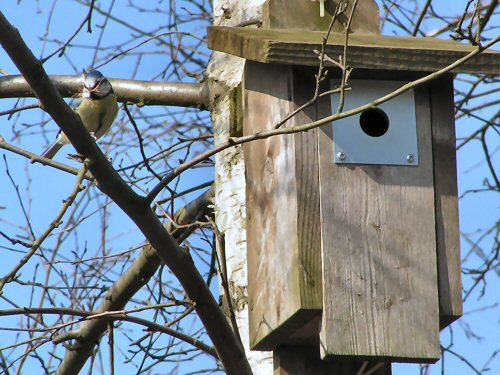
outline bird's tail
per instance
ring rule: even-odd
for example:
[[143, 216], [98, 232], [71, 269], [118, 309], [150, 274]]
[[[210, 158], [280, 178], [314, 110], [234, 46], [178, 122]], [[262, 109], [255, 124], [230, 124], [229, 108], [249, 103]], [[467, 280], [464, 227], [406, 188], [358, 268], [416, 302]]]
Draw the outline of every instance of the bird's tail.
[[52, 159], [56, 154], [63, 146], [63, 144], [56, 141], [57, 142], [55, 142], [45, 150], [41, 156], [47, 158]]

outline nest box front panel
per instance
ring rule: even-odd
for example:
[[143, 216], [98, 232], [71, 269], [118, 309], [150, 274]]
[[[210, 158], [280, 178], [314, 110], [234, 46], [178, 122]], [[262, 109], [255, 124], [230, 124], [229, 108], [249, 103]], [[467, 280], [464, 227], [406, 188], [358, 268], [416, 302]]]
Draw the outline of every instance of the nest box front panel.
[[[389, 118], [389, 126], [408, 126], [409, 138], [416, 136], [417, 150], [406, 151], [412, 141], [401, 149], [399, 144], [387, 143], [375, 152], [393, 154], [408, 152], [419, 156], [410, 163], [403, 157], [400, 163], [374, 164], [335, 163], [333, 125], [324, 125], [319, 132], [319, 170], [323, 283], [323, 311], [320, 338], [323, 357], [338, 356], [384, 357], [396, 361], [435, 362], [439, 357], [439, 315], [437, 273], [431, 117], [429, 90], [422, 87], [411, 93], [412, 98], [405, 103], [387, 101], [384, 111]], [[347, 98], [352, 100], [358, 94], [366, 100], [368, 90], [363, 91], [363, 82], [355, 83]], [[393, 82], [380, 81], [378, 96], [384, 95]], [[390, 124], [391, 113], [408, 114], [407, 122], [401, 118]], [[360, 143], [348, 153], [373, 146]], [[361, 127], [360, 116], [349, 126]], [[399, 151], [392, 153], [385, 149], [392, 147]], [[407, 107], [393, 109], [393, 105]], [[410, 126], [413, 120], [416, 128]]]

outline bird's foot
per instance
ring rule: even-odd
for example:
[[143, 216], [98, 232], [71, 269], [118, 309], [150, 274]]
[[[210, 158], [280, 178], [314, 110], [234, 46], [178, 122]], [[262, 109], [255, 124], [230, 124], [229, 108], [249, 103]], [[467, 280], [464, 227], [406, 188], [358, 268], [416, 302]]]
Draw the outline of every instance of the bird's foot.
[[78, 154], [68, 154], [67, 157], [68, 159], [73, 160], [79, 162], [83, 164], [85, 159], [82, 155]]
[[[69, 159], [82, 163], [84, 163], [85, 159], [82, 155], [78, 154], [69, 154], [67, 155], [68, 159]], [[106, 156], [106, 158], [108, 161], [108, 162], [112, 163], [113, 158]]]

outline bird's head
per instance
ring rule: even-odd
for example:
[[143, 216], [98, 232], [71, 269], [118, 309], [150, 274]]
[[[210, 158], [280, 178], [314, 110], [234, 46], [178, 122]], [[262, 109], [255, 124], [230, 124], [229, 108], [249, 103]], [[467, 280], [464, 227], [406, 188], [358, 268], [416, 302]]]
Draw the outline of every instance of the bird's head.
[[94, 100], [97, 100], [105, 97], [114, 92], [110, 83], [102, 73], [96, 70], [91, 70], [83, 73], [84, 81], [84, 96]]

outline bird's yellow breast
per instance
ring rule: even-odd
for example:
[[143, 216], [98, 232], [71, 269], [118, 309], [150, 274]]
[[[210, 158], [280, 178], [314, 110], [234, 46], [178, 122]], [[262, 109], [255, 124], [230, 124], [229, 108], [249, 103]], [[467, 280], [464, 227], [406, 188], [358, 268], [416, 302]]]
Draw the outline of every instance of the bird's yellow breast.
[[118, 112], [118, 106], [115, 94], [111, 94], [99, 100], [84, 99], [80, 105], [75, 109], [81, 118], [84, 125], [89, 132], [93, 133], [97, 140], [104, 135], [110, 128]]

